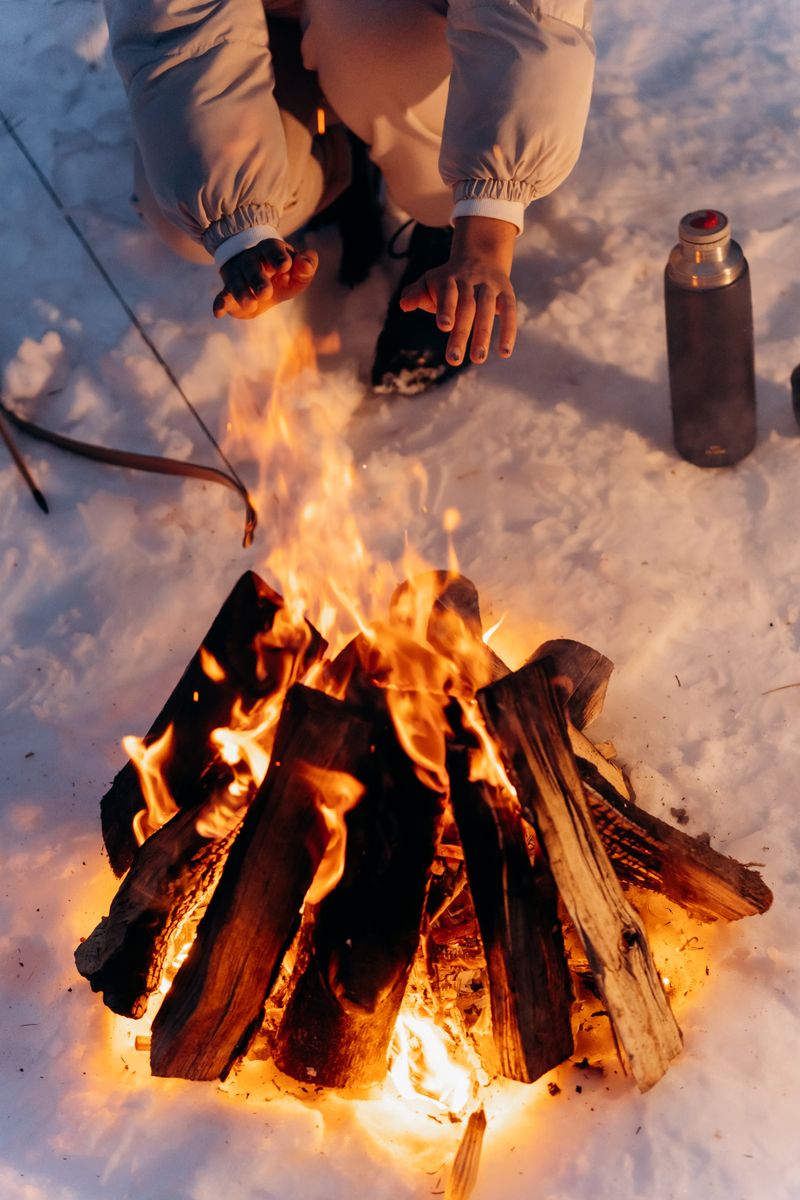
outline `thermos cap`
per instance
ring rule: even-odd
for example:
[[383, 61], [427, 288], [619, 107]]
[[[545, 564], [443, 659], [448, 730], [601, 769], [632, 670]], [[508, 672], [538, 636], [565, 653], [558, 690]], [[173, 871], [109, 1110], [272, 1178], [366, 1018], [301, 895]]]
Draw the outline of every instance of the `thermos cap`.
[[740, 246], [731, 238], [729, 221], [725, 213], [712, 209], [700, 209], [684, 215], [679, 224], [679, 241], [668, 258], [667, 275], [676, 286], [692, 291], [702, 291], [728, 285], [741, 275], [746, 265]]
[[705, 209], [691, 212], [687, 214], [681, 219], [678, 232], [680, 240], [695, 245], [710, 245], [730, 237], [730, 229], [727, 215], [717, 210]]

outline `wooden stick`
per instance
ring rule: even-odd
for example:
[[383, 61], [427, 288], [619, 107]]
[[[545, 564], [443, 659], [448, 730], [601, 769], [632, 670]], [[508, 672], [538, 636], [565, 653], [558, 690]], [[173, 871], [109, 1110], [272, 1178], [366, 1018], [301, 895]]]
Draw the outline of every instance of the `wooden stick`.
[[364, 778], [371, 760], [372, 726], [355, 716], [344, 704], [316, 691], [295, 684], [286, 697], [268, 774], [246, 815], [189, 954], [157, 1014], [152, 1028], [151, 1069], [154, 1075], [201, 1079], [224, 1078], [236, 1060], [245, 1053], [260, 1025], [266, 1001], [287, 950], [298, 930], [302, 905], [331, 837], [320, 803], [320, 779], [335, 772]]
[[49, 507], [43, 494], [36, 484], [31, 473], [9, 431], [2, 413], [0, 413], [0, 436], [5, 444], [13, 461], [37, 504], [44, 513], [49, 513]]
[[593, 823], [570, 745], [566, 722], [551, 681], [552, 666], [545, 660], [533, 664], [479, 692], [479, 702], [488, 726], [501, 749], [507, 768], [534, 821], [537, 835], [563, 901], [574, 924], [637, 1085], [644, 1092], [662, 1076], [681, 1049], [682, 1038], [656, 970], [640, 920], [626, 900]]

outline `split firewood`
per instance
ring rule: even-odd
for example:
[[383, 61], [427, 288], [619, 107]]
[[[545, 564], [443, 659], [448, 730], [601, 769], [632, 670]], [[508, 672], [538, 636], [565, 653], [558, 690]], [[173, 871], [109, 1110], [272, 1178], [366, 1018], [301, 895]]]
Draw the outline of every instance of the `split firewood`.
[[[556, 889], [545, 860], [540, 855], [534, 869], [527, 848], [518, 804], [499, 789], [469, 779], [468, 754], [472, 744], [454, 708], [450, 709], [455, 738], [448, 750], [451, 802], [463, 848], [468, 878], [485, 952], [492, 1017], [492, 1034], [501, 1071], [506, 1077], [530, 1083], [569, 1057], [573, 1048], [570, 1012], [572, 994], [558, 910]], [[421, 595], [434, 597], [426, 629], [427, 641], [459, 666], [463, 677], [473, 686], [508, 675], [508, 667], [483, 644], [478, 592], [465, 577], [434, 571], [405, 584], [394, 594], [393, 609], [399, 615]], [[569, 654], [565, 654], [563, 686], [569, 696], [590, 673], [603, 674], [596, 664], [609, 662], [586, 646], [583, 658], [578, 643], [569, 643]]]
[[[201, 802], [199, 782], [218, 752], [208, 737], [215, 728], [229, 726], [236, 702], [246, 711], [271, 696], [279, 694], [303, 675], [324, 651], [325, 642], [308, 622], [299, 630], [284, 618], [283, 600], [253, 572], [245, 572], [235, 585], [187, 668], [143, 740], [148, 748], [171, 731], [171, 749], [161, 769], [167, 791], [177, 808], [193, 807]], [[120, 876], [132, 863], [138, 841], [133, 830], [133, 819], [146, 805], [137, 771], [130, 761], [119, 772], [101, 802], [102, 831], [112, 870]]]
[[[137, 1019], [145, 1013], [149, 996], [159, 987], [166, 962], [167, 954], [184, 919], [213, 888], [221, 872], [231, 842], [229, 836], [218, 839], [203, 836], [197, 831], [198, 809], [183, 810], [143, 843], [111, 904], [109, 913], [75, 951], [75, 961], [81, 975], [88, 979], [94, 992], [102, 992], [104, 1003], [115, 1013]], [[229, 779], [223, 778], [218, 789], [226, 792]], [[207, 804], [213, 804], [217, 794], [213, 791]]]
[[286, 696], [268, 773], [246, 814], [188, 956], [178, 972], [152, 1025], [151, 1070], [156, 1075], [200, 1079], [224, 1078], [237, 1059], [245, 1053], [263, 1018], [264, 1007], [286, 952], [298, 930], [303, 903], [331, 840], [331, 827], [325, 804], [333, 808], [345, 783], [368, 778], [374, 742], [372, 726], [339, 701], [301, 685], [294, 685]]
[[554, 883], [544, 859], [538, 855], [535, 868], [529, 856], [518, 803], [511, 795], [486, 783], [469, 781], [467, 746], [452, 745], [448, 757], [452, 804], [464, 852], [470, 889], [478, 919], [486, 959], [492, 1016], [492, 1034], [503, 1076], [523, 1082], [532, 1082], [570, 1056], [574, 1048], [570, 1017], [572, 994]]
[[566, 720], [551, 680], [553, 668], [545, 658], [480, 691], [478, 699], [488, 726], [497, 743], [525, 811], [530, 817], [562, 899], [580, 939], [599, 990], [636, 1083], [643, 1092], [659, 1080], [682, 1047], [682, 1037], [667, 1000], [639, 918], [626, 899], [593, 822], [570, 744]]
[[364, 1087], [384, 1079], [390, 1042], [418, 947], [432, 864], [441, 831], [445, 797], [422, 782], [388, 722], [378, 730], [373, 759], [374, 770], [360, 803], [348, 813], [345, 865], [341, 880], [314, 912], [306, 962], [297, 964], [296, 978], [275, 1043], [274, 1058], [280, 1069], [297, 1079], [333, 1087]]
[[602, 653], [582, 643], [569, 639], [553, 639], [542, 644], [526, 662], [533, 662], [548, 658], [552, 661], [557, 683], [566, 689], [568, 697], [566, 707], [569, 718], [576, 729], [581, 730], [599, 716], [604, 702], [609, 680], [615, 665]]
[[[768, 911], [773, 895], [759, 874], [732, 858], [722, 854], [636, 805], [628, 779], [622, 770], [600, 752], [578, 726], [578, 722], [597, 717], [613, 666], [605, 656], [581, 643], [560, 639], [544, 644], [528, 661], [538, 661], [548, 646], [557, 648], [555, 670], [562, 696], [567, 700], [569, 741], [583, 782], [587, 789], [587, 799], [604, 846], [620, 880], [657, 892], [686, 909], [693, 916], [703, 921], [734, 920]], [[496, 658], [496, 679], [509, 674], [509, 668]], [[575, 695], [580, 696], [580, 703], [573, 704]]]

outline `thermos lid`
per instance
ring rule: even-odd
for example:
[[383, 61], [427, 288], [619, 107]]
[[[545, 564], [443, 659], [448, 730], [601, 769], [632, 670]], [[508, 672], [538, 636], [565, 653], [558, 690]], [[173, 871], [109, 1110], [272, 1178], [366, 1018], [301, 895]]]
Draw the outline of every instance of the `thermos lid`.
[[717, 210], [705, 209], [691, 212], [687, 214], [681, 219], [678, 232], [680, 240], [695, 245], [711, 245], [730, 237], [730, 229], [727, 215]]
[[667, 267], [667, 275], [674, 284], [687, 290], [702, 291], [728, 285], [741, 275], [745, 267], [745, 261], [740, 247], [731, 237], [729, 220], [721, 211], [708, 208], [694, 211], [683, 216], [679, 224], [679, 241], [670, 255]]

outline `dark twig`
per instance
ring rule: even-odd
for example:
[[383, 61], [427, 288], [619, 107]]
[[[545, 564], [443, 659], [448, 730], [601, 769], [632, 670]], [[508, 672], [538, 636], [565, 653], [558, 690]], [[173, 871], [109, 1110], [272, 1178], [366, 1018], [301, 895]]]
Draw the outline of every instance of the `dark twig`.
[[43, 512], [48, 513], [49, 509], [45, 496], [37, 486], [10, 433], [1, 415], [0, 418], [0, 436], [7, 447], [11, 457], [30, 490], [37, 504]]
[[227, 468], [238, 491], [243, 495], [248, 511], [248, 522], [243, 543], [246, 548], [251, 542], [256, 523], [256, 514], [245, 485], [238, 473], [198, 411], [189, 399], [173, 371], [114, 281], [81, 229], [67, 210], [60, 197], [3, 111], [0, 109], [0, 120], [9, 136], [28, 163], [42, 186], [83, 248], [109, 289], [185, 404]]

